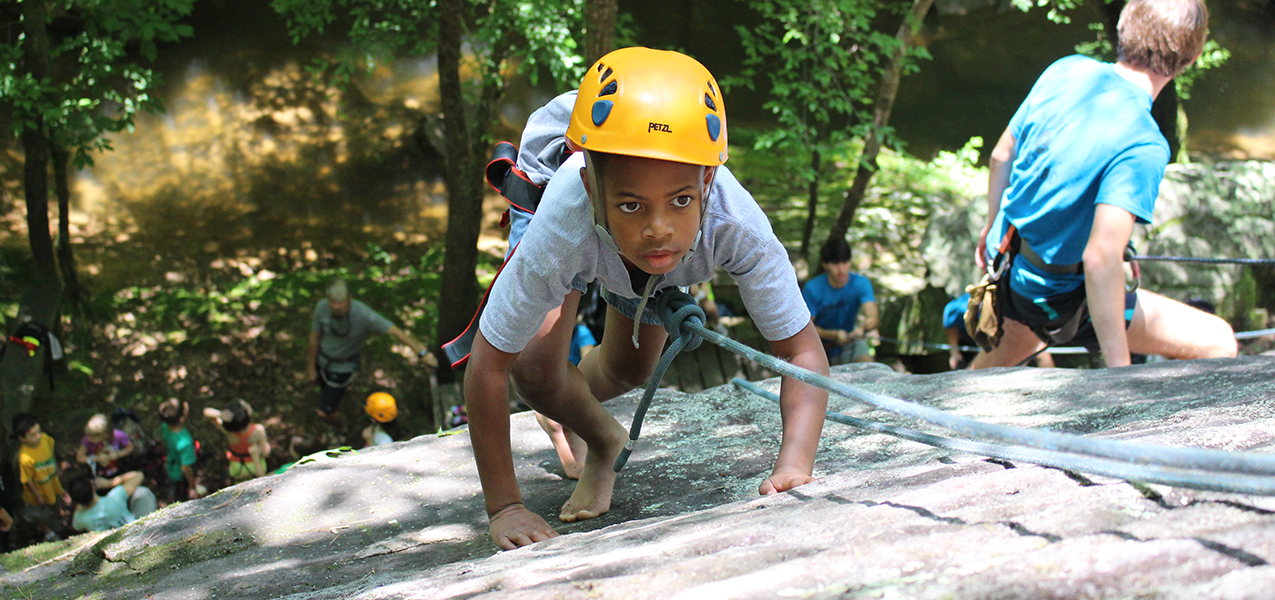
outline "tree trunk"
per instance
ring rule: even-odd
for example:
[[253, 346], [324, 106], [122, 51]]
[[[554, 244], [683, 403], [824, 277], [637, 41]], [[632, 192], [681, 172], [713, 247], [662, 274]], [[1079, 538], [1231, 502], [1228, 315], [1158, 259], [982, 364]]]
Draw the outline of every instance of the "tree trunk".
[[855, 213], [863, 198], [869, 182], [877, 169], [877, 159], [881, 146], [882, 131], [887, 126], [901, 76], [904, 58], [913, 41], [915, 29], [919, 27], [935, 0], [915, 0], [912, 9], [900, 26], [895, 38], [900, 42], [884, 75], [874, 103], [874, 121], [864, 141], [864, 149], [859, 161], [854, 181], [844, 197], [843, 206], [827, 239], [844, 238], [853, 220]]
[[[448, 193], [448, 216], [445, 243], [445, 258], [441, 282], [442, 296], [439, 302], [439, 319], [434, 348], [440, 364], [446, 364], [446, 358], [441, 349], [441, 344], [451, 340], [464, 330], [477, 307], [478, 293], [475, 271], [477, 256], [477, 242], [482, 216], [481, 169], [474, 155], [473, 136], [466, 118], [460, 73], [463, 0], [441, 0], [440, 5], [440, 36], [438, 50], [440, 96], [446, 145], [444, 155], [446, 167], [445, 176]], [[439, 369], [440, 383], [447, 383], [456, 376], [449, 368]]]
[[811, 151], [811, 167], [813, 175], [808, 187], [808, 213], [802, 236], [800, 250], [800, 256], [809, 260], [810, 255], [810, 243], [817, 214], [819, 191], [819, 184], [821, 165], [821, 154], [817, 148]]
[[585, 65], [591, 65], [604, 55], [614, 49], [614, 38], [618, 7], [618, 0], [585, 0], [584, 13], [585, 40], [584, 49]]
[[55, 188], [59, 210], [59, 229], [57, 245], [57, 260], [61, 273], [63, 293], [70, 304], [80, 315], [84, 312], [85, 305], [77, 273], [70, 237], [69, 220], [70, 215], [69, 204], [68, 153], [56, 143], [51, 150], [53, 164]]
[[[15, 113], [14, 118], [25, 120], [21, 137], [24, 153], [24, 177], [29, 243], [34, 260], [37, 282], [53, 282], [57, 277], [53, 247], [49, 229], [48, 210], [48, 179], [49, 145], [42, 116], [36, 112], [24, 115]], [[33, 0], [22, 3], [24, 38], [23, 47], [25, 72], [37, 81], [46, 79], [48, 74], [49, 54], [47, 31], [47, 6], [44, 0]]]

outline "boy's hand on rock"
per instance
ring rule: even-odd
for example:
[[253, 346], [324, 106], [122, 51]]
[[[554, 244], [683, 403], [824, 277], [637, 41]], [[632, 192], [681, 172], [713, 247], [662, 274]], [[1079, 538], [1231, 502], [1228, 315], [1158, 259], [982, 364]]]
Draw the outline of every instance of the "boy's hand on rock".
[[817, 479], [812, 476], [797, 472], [790, 473], [774, 473], [770, 477], [763, 481], [759, 488], [760, 495], [770, 495], [787, 491], [802, 485], [815, 481]]
[[538, 515], [527, 510], [523, 504], [517, 503], [505, 507], [489, 518], [490, 522], [489, 531], [494, 542], [504, 550], [510, 550], [546, 540], [559, 535], [545, 520]]

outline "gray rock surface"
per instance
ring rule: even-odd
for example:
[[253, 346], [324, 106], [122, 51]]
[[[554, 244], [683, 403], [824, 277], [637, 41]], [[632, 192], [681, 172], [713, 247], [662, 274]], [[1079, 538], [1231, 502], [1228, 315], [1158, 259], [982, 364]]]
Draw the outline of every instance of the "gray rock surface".
[[[828, 422], [820, 448], [816, 483], [777, 496], [759, 497], [756, 491], [778, 448], [779, 418], [776, 405], [727, 386], [692, 395], [661, 391], [648, 415], [641, 442], [617, 484], [613, 511], [599, 519], [558, 527], [563, 536], [513, 552], [498, 552], [489, 540], [467, 434], [431, 436], [312, 463], [168, 508], [112, 534], [82, 537], [80, 547], [62, 558], [0, 579], [4, 597], [201, 599], [208, 598], [553, 598], [1109, 597], [1260, 598], [1275, 587], [1275, 499], [1138, 484], [955, 453]], [[1269, 452], [1275, 435], [1275, 356], [1146, 365], [1113, 370], [1003, 369], [924, 376], [902, 375], [876, 365], [837, 369], [838, 380], [992, 422], [1166, 445]], [[532, 510], [551, 518], [572, 489], [530, 413], [512, 418], [514, 450], [525, 500]], [[865, 419], [899, 421], [834, 397], [832, 407]], [[607, 404], [623, 423], [629, 423], [638, 395], [632, 393]]]

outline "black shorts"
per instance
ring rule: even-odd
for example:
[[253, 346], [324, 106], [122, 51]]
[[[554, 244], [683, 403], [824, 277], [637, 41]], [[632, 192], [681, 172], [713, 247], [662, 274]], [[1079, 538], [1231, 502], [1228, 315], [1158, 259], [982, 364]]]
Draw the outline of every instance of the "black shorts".
[[[1048, 331], [1055, 330], [1079, 311], [1085, 309], [1086, 294], [1083, 284], [1075, 290], [1035, 300], [1022, 295], [1010, 288], [1008, 301], [1004, 303], [1004, 317], [1026, 324], [1042, 341], [1050, 342]], [[1099, 343], [1089, 315], [1086, 311], [1074, 336], [1068, 341], [1054, 341], [1053, 346], [1071, 345], [1084, 347], [1091, 352], [1099, 352]], [[1124, 314], [1126, 330], [1131, 323], [1137, 303], [1137, 296], [1135, 292], [1126, 292]]]
[[322, 372], [322, 367], [316, 366], [320, 371], [318, 382], [320, 390], [320, 395], [317, 409], [325, 415], [330, 415], [336, 412], [342, 399], [346, 392], [347, 387], [343, 385], [339, 387], [327, 384], [329, 380], [337, 384], [345, 384], [355, 373], [342, 374], [328, 373]]

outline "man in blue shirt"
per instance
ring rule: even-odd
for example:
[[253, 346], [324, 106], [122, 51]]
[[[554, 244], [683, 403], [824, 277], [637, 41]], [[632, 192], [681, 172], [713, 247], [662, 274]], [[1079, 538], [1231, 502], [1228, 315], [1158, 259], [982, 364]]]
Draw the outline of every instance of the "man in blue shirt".
[[1149, 223], [1163, 173], [1170, 157], [1168, 145], [1149, 112], [1154, 98], [1200, 55], [1207, 31], [1208, 14], [1202, 0], [1129, 0], [1118, 23], [1118, 61], [1112, 65], [1077, 55], [1056, 61], [1041, 75], [993, 150], [989, 170], [989, 220], [980, 233], [976, 262], [986, 266], [989, 239], [998, 247], [1011, 224], [1017, 230], [1019, 247], [1008, 275], [1009, 291], [1004, 303], [1004, 336], [993, 352], [980, 354], [971, 367], [1014, 366], [1043, 346], [1042, 339], [1055, 345], [1074, 344], [1101, 351], [1107, 367], [1129, 365], [1131, 352], [1183, 358], [1234, 356], [1237, 350], [1232, 330], [1223, 320], [1146, 290], [1127, 293], [1124, 287], [1123, 253], [1136, 223]]
[[[825, 243], [820, 252], [820, 260], [825, 273], [810, 280], [802, 289], [802, 295], [812, 315], [814, 326], [827, 352], [830, 365], [845, 364], [851, 362], [871, 362], [874, 356], [865, 338], [877, 336], [878, 312], [871, 283], [865, 276], [850, 272], [851, 249], [845, 239], [834, 239]], [[862, 326], [857, 326], [861, 311], [865, 320]]]

